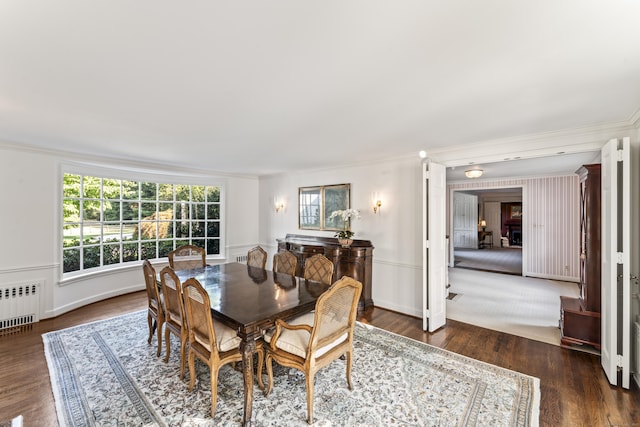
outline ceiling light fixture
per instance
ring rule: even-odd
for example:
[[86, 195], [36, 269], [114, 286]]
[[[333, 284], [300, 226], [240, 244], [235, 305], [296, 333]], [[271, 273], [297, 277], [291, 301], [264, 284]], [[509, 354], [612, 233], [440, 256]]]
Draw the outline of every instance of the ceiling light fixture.
[[478, 178], [483, 175], [483, 170], [479, 169], [473, 169], [465, 171], [465, 173], [466, 177], [471, 178]]

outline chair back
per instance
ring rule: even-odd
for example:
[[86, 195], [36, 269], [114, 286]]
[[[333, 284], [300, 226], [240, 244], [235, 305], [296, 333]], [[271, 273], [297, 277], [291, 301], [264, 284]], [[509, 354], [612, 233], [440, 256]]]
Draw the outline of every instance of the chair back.
[[297, 258], [290, 251], [287, 250], [274, 254], [273, 261], [273, 272], [284, 273], [294, 276], [296, 271], [297, 263]]
[[304, 266], [304, 278], [308, 280], [317, 281], [329, 285], [331, 284], [334, 270], [334, 263], [320, 253], [306, 259]]
[[264, 270], [266, 265], [267, 256], [267, 252], [259, 246], [257, 246], [248, 251], [247, 258], [247, 265], [249, 266], [256, 267], [260, 268]]
[[143, 263], [143, 271], [145, 279], [148, 302], [149, 309], [153, 310], [156, 313], [160, 313], [163, 309], [162, 305], [156, 277], [156, 272], [150, 261], [145, 259]]
[[185, 318], [181, 282], [171, 267], [165, 267], [161, 272], [161, 286], [164, 298], [165, 310], [165, 322], [182, 327], [187, 327], [184, 323]]
[[211, 314], [210, 297], [199, 281], [194, 278], [187, 279], [183, 286], [183, 291], [186, 317], [189, 328], [189, 341], [192, 345], [196, 343], [202, 346], [209, 352], [217, 352], [215, 331]]
[[352, 341], [357, 312], [357, 307], [362, 288], [362, 284], [358, 281], [350, 277], [344, 276], [333, 284], [329, 289], [318, 298], [316, 304], [313, 330], [310, 339], [309, 354], [313, 355], [316, 349], [321, 348], [333, 342], [342, 336], [347, 335], [349, 341]]
[[168, 253], [169, 266], [175, 270], [182, 270], [198, 268], [206, 266], [206, 253], [203, 248], [193, 245], [184, 245]]

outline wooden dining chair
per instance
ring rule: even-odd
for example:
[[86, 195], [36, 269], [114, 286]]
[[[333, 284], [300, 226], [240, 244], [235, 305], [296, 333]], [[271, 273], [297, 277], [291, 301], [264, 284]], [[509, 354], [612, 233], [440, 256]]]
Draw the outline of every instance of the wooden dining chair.
[[294, 276], [296, 271], [297, 263], [297, 258], [290, 251], [287, 250], [274, 254], [273, 259], [273, 264], [272, 271], [280, 273], [285, 273]]
[[150, 344], [156, 329], [157, 329], [157, 356], [160, 356], [162, 344], [162, 338], [163, 328], [165, 321], [163, 302], [163, 298], [158, 288], [156, 272], [149, 260], [144, 260], [143, 265], [143, 271], [145, 279], [148, 304], [147, 316], [149, 328], [149, 332], [148, 343]]
[[257, 267], [263, 269], [266, 267], [267, 253], [264, 249], [259, 246], [257, 246], [248, 251], [247, 258], [247, 266]]
[[[210, 370], [211, 400], [211, 417], [215, 414], [217, 403], [217, 389], [218, 375], [220, 368], [226, 364], [243, 361], [239, 347], [241, 340], [234, 329], [213, 320], [211, 312], [209, 295], [198, 280], [193, 277], [185, 281], [183, 291], [188, 328], [188, 337], [189, 345], [188, 362], [190, 374], [189, 391], [193, 390], [196, 375], [195, 366], [195, 359], [198, 358], [208, 366]], [[262, 365], [264, 361], [264, 353], [262, 344], [258, 341], [258, 366]], [[260, 388], [265, 389], [262, 380], [259, 376], [257, 380]]]
[[175, 270], [184, 270], [198, 268], [206, 266], [206, 253], [203, 248], [193, 245], [183, 245], [168, 253], [169, 266]]
[[334, 263], [322, 254], [316, 254], [306, 259], [304, 266], [304, 279], [320, 282], [329, 285], [331, 284], [334, 270]]
[[165, 331], [166, 353], [164, 362], [167, 363], [170, 356], [170, 334], [174, 334], [180, 341], [180, 379], [184, 374], [186, 362], [186, 347], [188, 339], [188, 333], [184, 308], [181, 282], [171, 267], [166, 267], [160, 272], [161, 282], [161, 286], [164, 298], [165, 312]]
[[[266, 366], [268, 377], [268, 384], [265, 390], [265, 397], [271, 392], [273, 385], [272, 359], [282, 366], [298, 369], [305, 374], [306, 384], [308, 423], [313, 423], [314, 379], [315, 373], [335, 360], [346, 354], [346, 376], [348, 387], [352, 389], [351, 375], [353, 356], [353, 336], [356, 319], [358, 301], [362, 290], [362, 284], [354, 279], [346, 276], [336, 282], [317, 299], [315, 311], [286, 322], [277, 318], [275, 329], [265, 334], [264, 339], [267, 343], [266, 347]], [[261, 376], [261, 366], [257, 375]]]

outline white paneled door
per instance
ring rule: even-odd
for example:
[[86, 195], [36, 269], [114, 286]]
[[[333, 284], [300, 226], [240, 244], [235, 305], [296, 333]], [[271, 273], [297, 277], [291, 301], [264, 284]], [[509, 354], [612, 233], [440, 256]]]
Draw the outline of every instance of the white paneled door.
[[432, 332], [445, 325], [446, 321], [447, 254], [446, 227], [446, 168], [441, 165], [426, 159], [423, 163], [423, 330]]
[[616, 139], [610, 141], [602, 148], [602, 247], [601, 344], [601, 364], [610, 383], [618, 386], [618, 372], [621, 372], [622, 384], [623, 388], [629, 388], [630, 376], [630, 349], [631, 327], [630, 310], [631, 306], [630, 285], [630, 161], [630, 142], [628, 137], [620, 141]]
[[453, 195], [453, 244], [454, 248], [469, 248], [478, 249], [478, 196], [456, 191]]

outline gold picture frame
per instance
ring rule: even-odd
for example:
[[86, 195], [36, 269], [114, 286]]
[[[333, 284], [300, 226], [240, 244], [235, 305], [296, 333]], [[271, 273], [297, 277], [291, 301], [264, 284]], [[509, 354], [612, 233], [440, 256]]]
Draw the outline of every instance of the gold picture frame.
[[299, 229], [318, 230], [327, 230], [336, 231], [344, 229], [340, 218], [328, 219], [333, 211], [338, 210], [350, 209], [350, 184], [336, 184], [334, 185], [327, 185], [304, 187], [299, 187], [299, 206], [298, 210], [299, 224]]

